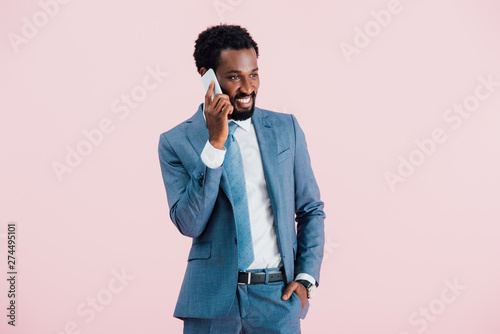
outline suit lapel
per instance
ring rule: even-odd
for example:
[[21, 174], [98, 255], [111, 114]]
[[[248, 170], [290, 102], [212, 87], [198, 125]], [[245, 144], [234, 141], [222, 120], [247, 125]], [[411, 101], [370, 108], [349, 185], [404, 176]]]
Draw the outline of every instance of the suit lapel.
[[[187, 136], [198, 156], [200, 156], [207, 141], [209, 136], [208, 129], [206, 125], [206, 122], [203, 116], [203, 104], [200, 105], [196, 113], [188, 120], [186, 122], [191, 124], [188, 131]], [[229, 184], [225, 170], [223, 170], [221, 180], [220, 186], [232, 204], [232, 199]]]
[[275, 126], [274, 126], [272, 121], [264, 111], [256, 107], [252, 118], [258, 141], [260, 149], [263, 166], [264, 174], [271, 202], [274, 219], [276, 224], [278, 223], [278, 209], [279, 207], [277, 201], [280, 197], [277, 176], [277, 165], [278, 143]]
[[196, 113], [189, 119], [185, 122], [190, 123], [187, 135], [190, 142], [198, 155], [200, 155], [204, 147], [209, 135], [207, 127], [203, 116], [202, 103], [198, 109]]

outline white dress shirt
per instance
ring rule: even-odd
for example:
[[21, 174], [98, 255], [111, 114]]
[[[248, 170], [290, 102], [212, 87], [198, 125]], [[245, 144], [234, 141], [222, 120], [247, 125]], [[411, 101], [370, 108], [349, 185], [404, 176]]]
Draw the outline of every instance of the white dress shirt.
[[[255, 269], [274, 268], [282, 266], [281, 256], [279, 251], [276, 234], [273, 224], [273, 217], [270, 199], [265, 179], [260, 150], [254, 127], [251, 118], [241, 121], [228, 120], [239, 125], [233, 134], [240, 148], [244, 170], [244, 174], [246, 187], [254, 255], [254, 262], [250, 265], [248, 269]], [[201, 154], [202, 161], [210, 168], [217, 168], [222, 166], [226, 152], [225, 148], [221, 150], [214, 148], [208, 140]], [[299, 273], [295, 279], [306, 279], [315, 285], [315, 280], [311, 275], [304, 273]]]

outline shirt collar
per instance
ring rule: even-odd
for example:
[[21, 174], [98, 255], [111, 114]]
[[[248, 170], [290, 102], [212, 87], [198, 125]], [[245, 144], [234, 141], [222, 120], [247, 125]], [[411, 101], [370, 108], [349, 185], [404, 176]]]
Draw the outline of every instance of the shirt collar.
[[251, 122], [252, 122], [251, 118], [241, 121], [229, 120], [229, 122], [233, 122], [240, 126], [241, 128], [247, 132], [250, 130]]

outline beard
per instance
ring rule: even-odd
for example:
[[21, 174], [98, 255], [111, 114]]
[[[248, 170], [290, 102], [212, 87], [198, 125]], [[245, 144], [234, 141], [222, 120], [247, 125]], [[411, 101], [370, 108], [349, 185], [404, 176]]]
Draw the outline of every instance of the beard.
[[[232, 114], [229, 114], [227, 118], [237, 121], [245, 120], [252, 117], [254, 112], [255, 104], [255, 99], [256, 95], [254, 91], [249, 95], [244, 95], [240, 94], [236, 95], [235, 96], [232, 102], [233, 110]], [[247, 110], [238, 110], [236, 106], [236, 99], [246, 98], [244, 97], [251, 97], [252, 101], [252, 103], [251, 107]]]

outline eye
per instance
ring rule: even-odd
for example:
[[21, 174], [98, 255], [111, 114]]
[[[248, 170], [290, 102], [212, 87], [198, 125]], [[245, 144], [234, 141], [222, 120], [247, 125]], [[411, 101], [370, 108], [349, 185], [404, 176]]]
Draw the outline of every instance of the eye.
[[239, 76], [231, 76], [230, 79], [233, 80], [238, 80], [239, 78]]
[[256, 73], [254, 73], [249, 76], [252, 78], [254, 78], [258, 76], [258, 74]]

